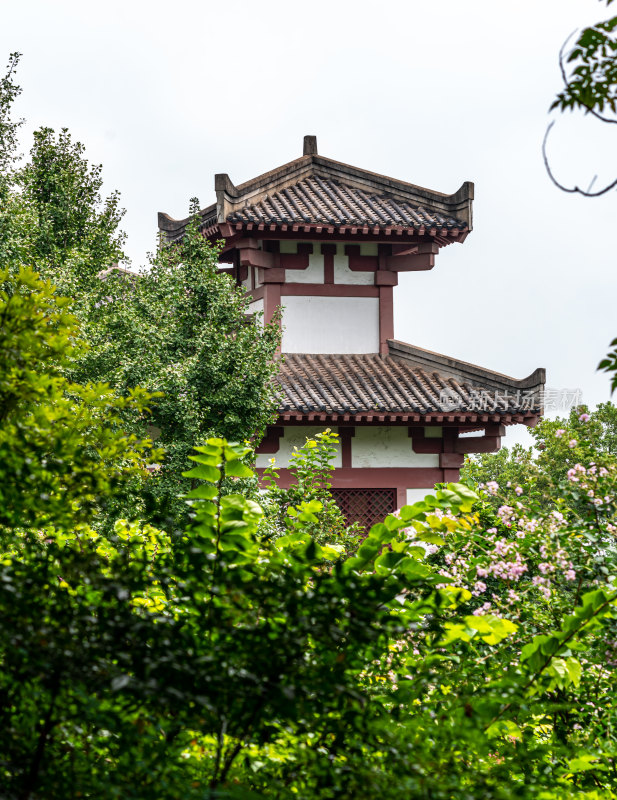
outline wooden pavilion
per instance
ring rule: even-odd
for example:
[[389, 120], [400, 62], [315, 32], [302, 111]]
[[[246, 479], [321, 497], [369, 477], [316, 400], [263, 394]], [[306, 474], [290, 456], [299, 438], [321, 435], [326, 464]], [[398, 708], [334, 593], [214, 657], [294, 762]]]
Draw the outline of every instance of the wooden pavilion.
[[[472, 228], [473, 183], [466, 182], [451, 196], [319, 156], [315, 136], [305, 136], [303, 156], [236, 187], [227, 174], [215, 175], [216, 202], [200, 212], [203, 234], [213, 240], [226, 239], [221, 259], [251, 297], [250, 311], [261, 312], [267, 322], [282, 305], [282, 352], [279, 417], [258, 448], [258, 467], [264, 468], [274, 455], [284, 486], [289, 480], [289, 457], [307, 436], [328, 427], [339, 433], [341, 443], [333, 483], [337, 500], [349, 518], [369, 523], [398, 507], [421, 497], [439, 481], [457, 481], [464, 454], [498, 451], [507, 426], [518, 424], [533, 426], [541, 416], [545, 371], [539, 368], [522, 381], [394, 339], [393, 294], [400, 272], [432, 269], [441, 248], [466, 239]], [[159, 213], [159, 227], [171, 242], [182, 238], [187, 222]]]

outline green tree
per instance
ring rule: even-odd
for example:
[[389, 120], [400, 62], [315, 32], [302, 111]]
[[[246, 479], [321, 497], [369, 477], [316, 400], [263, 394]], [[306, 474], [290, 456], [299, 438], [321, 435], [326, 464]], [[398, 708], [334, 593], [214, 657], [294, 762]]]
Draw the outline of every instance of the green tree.
[[[214, 438], [199, 447], [187, 479], [200, 484], [188, 494], [195, 519], [183, 536], [183, 547], [172, 549], [170, 535], [138, 523], [118, 522], [110, 538], [101, 538], [92, 527], [105, 493], [111, 497], [142, 463], [147, 446], [122, 433], [121, 403], [102, 388], [70, 384], [61, 372], [75, 352], [76, 322], [47, 284], [28, 271], [22, 271], [1, 300], [2, 346], [11, 358], [0, 362], [2, 413], [0, 476], [3, 515], [0, 566], [0, 769], [4, 796], [19, 798], [68, 797], [165, 797], [244, 796], [255, 780], [248, 765], [261, 763], [271, 745], [291, 749], [288, 767], [325, 748], [336, 759], [358, 735], [349, 738], [350, 720], [361, 717], [373, 691], [362, 677], [367, 669], [376, 676], [388, 667], [377, 663], [410, 622], [438, 609], [440, 577], [408, 554], [405, 540], [394, 543], [401, 519], [374, 528], [353, 558], [340, 562], [340, 550], [317, 544], [305, 527], [315, 523], [314, 511], [300, 503], [286, 536], [264, 540], [257, 535], [263, 512], [255, 502], [237, 494], [221, 495], [222, 482], [252, 478], [243, 461], [249, 449]], [[318, 764], [303, 782], [305, 796], [327, 795], [332, 782], [353, 792], [357, 781], [342, 764], [333, 773]], [[439, 501], [445, 508], [466, 503], [465, 497], [452, 492]], [[400, 595], [411, 590], [406, 618], [402, 621]], [[128, 401], [142, 408], [147, 396], [141, 392]], [[284, 791], [288, 772], [278, 778], [276, 791]], [[382, 720], [388, 711], [376, 703], [374, 713]]]
[[[83, 363], [83, 374], [103, 377], [122, 393], [135, 384], [164, 394], [153, 410], [151, 422], [166, 453], [160, 469], [148, 483], [146, 495], [160, 519], [184, 513], [184, 505], [176, 498], [190, 488], [190, 482], [182, 478], [192, 446], [215, 434], [238, 442], [260, 436], [273, 418], [278, 404], [274, 377], [279, 367], [275, 356], [281, 340], [277, 317], [265, 326], [261, 314], [251, 316], [248, 312], [249, 299], [228, 274], [221, 273], [218, 262], [219, 248], [211, 245], [202, 235], [195, 215], [181, 243], [171, 246], [162, 242], [149, 267], [132, 280], [117, 272], [98, 287], [98, 296], [90, 316], [90, 340], [93, 345]], [[199, 205], [194, 201], [192, 211]]]
[[140, 475], [146, 475], [150, 456], [159, 457], [160, 451], [151, 452], [151, 441], [125, 433], [121, 415], [128, 409], [146, 416], [151, 395], [140, 389], [133, 390], [124, 398], [117, 397], [106, 384], [79, 384], [69, 381], [64, 374], [83, 351], [77, 320], [67, 310], [70, 300], [58, 297], [50, 283], [42, 280], [31, 270], [23, 268], [17, 276], [0, 273], [0, 345], [0, 459], [3, 465], [3, 476], [0, 482], [0, 530], [27, 527], [40, 527], [71, 521], [76, 524], [92, 516], [92, 510], [105, 502], [112, 489], [116, 491]]
[[[616, 785], [613, 765], [615, 718], [613, 644], [617, 598], [612, 575], [616, 550], [607, 546], [615, 520], [617, 471], [582, 467], [562, 485], [562, 517], [541, 512], [523, 495], [520, 508], [502, 508], [498, 532], [486, 528], [472, 507], [478, 497], [461, 486], [452, 485], [374, 526], [354, 556], [344, 556], [316, 543], [308, 531], [315, 521], [312, 509], [299, 507], [286, 536], [263, 539], [259, 534], [261, 507], [240, 495], [220, 495], [223, 480], [249, 477], [244, 448], [213, 438], [198, 448], [189, 477], [201, 482], [189, 495], [195, 517], [180, 551], [171, 559], [169, 536], [137, 524], [117, 523], [115, 541], [58, 533], [0, 562], [0, 639], [3, 655], [0, 681], [6, 700], [0, 735], [0, 765], [10, 796], [29, 798], [54, 796], [321, 799], [402, 796], [425, 798], [613, 798]], [[487, 574], [512, 588], [503, 599], [485, 598]], [[590, 501], [591, 484], [601, 506]]]
[[90, 165], [85, 156], [85, 147], [79, 142], [74, 142], [68, 130], [64, 127], [57, 135], [51, 128], [43, 127], [35, 132], [29, 160], [16, 175], [20, 196], [33, 222], [28, 228], [27, 253], [29, 262], [37, 265], [43, 276], [52, 278], [62, 293], [73, 298], [78, 308], [85, 302], [84, 322], [87, 318], [89, 296], [102, 270], [124, 259], [123, 247], [126, 235], [118, 228], [125, 212], [119, 206], [120, 199], [117, 190], [103, 200], [100, 192], [103, 182], [101, 165]]
[[128, 397], [136, 385], [160, 395], [148, 419], [127, 407], [124, 414], [124, 426], [140, 437], [153, 434], [166, 451], [159, 470], [138, 486], [124, 513], [130, 516], [149, 514], [158, 521], [186, 516], [185, 507], [177, 498], [189, 485], [182, 477], [192, 445], [216, 433], [238, 441], [260, 435], [277, 407], [273, 377], [276, 371], [275, 354], [281, 338], [277, 319], [265, 326], [248, 314], [248, 300], [229, 276], [218, 271], [219, 247], [210, 245], [199, 232], [196, 220], [189, 225], [184, 241], [171, 247], [162, 241], [148, 268], [136, 273], [110, 271], [110, 266], [123, 259], [124, 234], [118, 229], [124, 212], [120, 207], [118, 192], [102, 198], [102, 168], [88, 163], [82, 143], [74, 142], [65, 128], [57, 135], [49, 127], [36, 131], [28, 162], [16, 168], [19, 124], [11, 120], [11, 107], [20, 90], [14, 79], [20, 55], [14, 54], [0, 86], [0, 165], [2, 172], [0, 187], [5, 203], [0, 205], [0, 266], [16, 276], [23, 265], [31, 265], [70, 299], [70, 310], [81, 322], [81, 335], [90, 345], [66, 367], [68, 376], [77, 383], [106, 382], [119, 398]]
[[503, 497], [507, 497], [509, 503], [516, 503], [518, 490], [524, 489], [527, 496], [531, 495], [546, 508], [554, 508], [559, 494], [564, 471], [578, 463], [589, 463], [595, 459], [605, 465], [615, 463], [617, 459], [617, 406], [609, 402], [600, 404], [590, 414], [586, 405], [572, 408], [567, 418], [543, 419], [530, 432], [534, 440], [534, 446], [528, 449], [516, 444], [512, 449], [504, 448], [493, 454], [484, 454], [467, 458], [460, 478], [469, 485], [475, 487], [484, 487], [490, 483], [497, 483], [499, 487], [499, 498], [494, 494], [493, 504], [497, 506]]

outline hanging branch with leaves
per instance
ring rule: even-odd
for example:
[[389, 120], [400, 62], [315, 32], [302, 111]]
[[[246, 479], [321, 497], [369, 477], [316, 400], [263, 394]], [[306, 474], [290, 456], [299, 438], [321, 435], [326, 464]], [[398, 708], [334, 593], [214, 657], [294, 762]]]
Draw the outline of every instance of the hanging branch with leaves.
[[[559, 64], [564, 86], [551, 105], [550, 110], [570, 111], [581, 110], [606, 124], [617, 124], [617, 117], [606, 116], [608, 113], [617, 114], [617, 15], [607, 20], [582, 30], [573, 48], [568, 52], [568, 46], [575, 32], [568, 37], [559, 53]], [[597, 175], [591, 181], [586, 190], [577, 185], [568, 188], [557, 179], [550, 167], [547, 152], [547, 142], [554, 125], [554, 120], [547, 127], [542, 146], [544, 165], [551, 180], [561, 191], [591, 197], [597, 197], [605, 194], [617, 187], [617, 178], [599, 190], [593, 190]], [[606, 0], [608, 7], [614, 0]]]

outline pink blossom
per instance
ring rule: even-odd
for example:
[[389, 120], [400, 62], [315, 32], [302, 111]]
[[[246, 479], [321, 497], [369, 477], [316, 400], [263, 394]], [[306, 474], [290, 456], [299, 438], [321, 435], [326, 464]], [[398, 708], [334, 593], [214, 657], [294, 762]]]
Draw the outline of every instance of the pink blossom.
[[568, 446], [571, 448], [573, 448], [577, 446], [577, 440], [573, 439], [568, 442]]
[[565, 572], [564, 576], [567, 581], [573, 581], [576, 579], [576, 575], [573, 569], [570, 569]]
[[590, 418], [589, 414], [585, 413], [582, 413], [579, 417], [579, 421], [582, 422], [588, 422]]
[[478, 577], [484, 577], [488, 576], [489, 572], [488, 570], [482, 567], [477, 567], [476, 571]]
[[501, 519], [503, 524], [507, 526], [507, 527], [511, 527], [511, 520], [515, 513], [513, 508], [506, 505], [502, 505], [498, 510], [497, 514]]
[[485, 583], [481, 581], [477, 581], [474, 586], [474, 590], [473, 588], [472, 593], [475, 597], [482, 593], [486, 591], [487, 587]]
[[608, 470], [604, 467], [600, 467], [599, 473], [600, 477], [605, 477], [607, 474], [608, 476]]
[[515, 489], [515, 493], [519, 496], [523, 493], [523, 489], [519, 486], [518, 485]]
[[558, 429], [557, 431], [556, 429], [555, 436], [558, 438], [560, 438], [567, 432], [563, 429]]
[[508, 541], [504, 539], [499, 539], [495, 544], [495, 552], [499, 555], [504, 555], [508, 553], [512, 546]]
[[486, 483], [486, 488], [489, 494], [494, 495], [496, 494], [499, 489], [499, 485], [496, 481], [490, 481]]

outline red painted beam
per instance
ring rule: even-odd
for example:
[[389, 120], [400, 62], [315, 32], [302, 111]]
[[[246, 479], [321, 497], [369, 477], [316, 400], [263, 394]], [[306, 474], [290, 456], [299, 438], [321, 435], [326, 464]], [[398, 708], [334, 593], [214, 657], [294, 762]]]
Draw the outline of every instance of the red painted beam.
[[458, 469], [463, 466], [464, 458], [463, 454], [453, 453], [440, 453], [439, 466], [444, 469]]
[[482, 437], [473, 437], [458, 439], [454, 442], [454, 449], [455, 453], [465, 454], [470, 453], [484, 453], [495, 452], [499, 450], [501, 445], [501, 438], [497, 436], [486, 436]]
[[275, 266], [275, 256], [278, 265], [278, 254], [267, 252], [262, 250], [246, 248], [242, 248], [239, 250], [240, 258], [240, 266], [251, 266], [263, 268], [271, 268]]
[[385, 265], [386, 269], [396, 271], [420, 271], [429, 270], [433, 268], [435, 264], [435, 256], [431, 253], [418, 253], [416, 254], [393, 256], [387, 256], [385, 259]]

